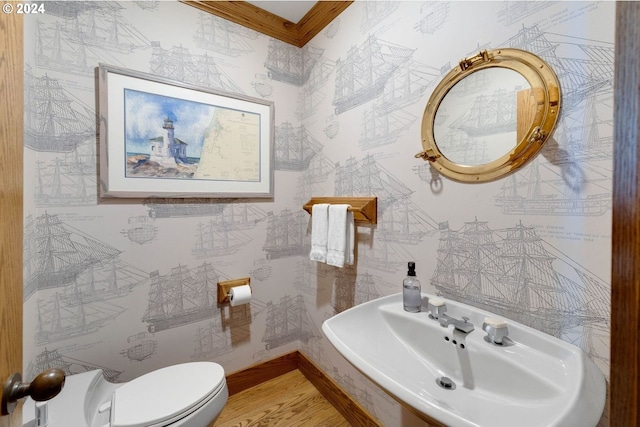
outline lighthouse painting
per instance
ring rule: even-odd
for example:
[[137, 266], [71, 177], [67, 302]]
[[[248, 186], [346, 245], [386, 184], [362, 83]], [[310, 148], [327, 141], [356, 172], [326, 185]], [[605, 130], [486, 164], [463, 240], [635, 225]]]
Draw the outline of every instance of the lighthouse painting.
[[186, 148], [188, 144], [174, 137], [174, 132], [173, 121], [168, 117], [164, 120], [163, 129], [163, 135], [150, 140], [150, 161], [155, 161], [164, 166], [169, 167], [175, 167], [179, 164], [188, 164], [186, 152]]
[[101, 95], [100, 134], [101, 154], [100, 177], [102, 194], [106, 196], [126, 197], [236, 197], [249, 194], [253, 197], [272, 195], [272, 166], [273, 103], [242, 96], [233, 96], [189, 86], [184, 87], [175, 82], [153, 81], [151, 77], [143, 79], [108, 72], [101, 75]]
[[125, 111], [126, 177], [189, 179], [193, 177], [199, 163], [203, 142], [209, 126], [215, 115], [216, 107], [210, 105], [127, 89], [124, 93]]

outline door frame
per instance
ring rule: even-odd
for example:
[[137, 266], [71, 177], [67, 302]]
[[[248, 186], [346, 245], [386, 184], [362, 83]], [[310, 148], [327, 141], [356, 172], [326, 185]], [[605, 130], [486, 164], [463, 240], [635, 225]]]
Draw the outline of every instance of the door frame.
[[[23, 15], [2, 13], [0, 17], [0, 159], [1, 163], [0, 170], [0, 331], [2, 338], [0, 345], [0, 385], [4, 383], [12, 372], [22, 372], [22, 346], [23, 300], [22, 296], [23, 230], [23, 95], [24, 62], [23, 57]], [[17, 427], [22, 425], [20, 404], [11, 416], [0, 417], [0, 427]]]
[[614, 154], [613, 173], [611, 309], [610, 349], [611, 353], [609, 406], [610, 426], [621, 426], [640, 427], [640, 415], [638, 411], [640, 372], [640, 158], [640, 57], [640, 30], [637, 24], [640, 20], [640, 2], [625, 1], [616, 3], [615, 69], [614, 74]]

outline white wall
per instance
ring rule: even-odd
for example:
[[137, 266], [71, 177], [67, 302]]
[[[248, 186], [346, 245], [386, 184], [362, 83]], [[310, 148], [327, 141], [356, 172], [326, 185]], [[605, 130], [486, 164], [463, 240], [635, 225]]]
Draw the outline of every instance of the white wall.
[[[356, 95], [356, 106], [336, 115], [336, 107], [346, 104], [338, 95], [348, 89], [348, 72], [336, 70], [325, 86], [308, 90], [307, 97], [315, 101], [303, 124], [313, 135], [325, 134], [323, 154], [335, 165], [357, 164], [353, 189], [349, 177], [336, 174], [324, 181], [318, 194], [336, 194], [347, 186], [346, 194], [379, 196], [379, 224], [373, 229], [360, 227], [357, 267], [343, 272], [314, 267], [317, 286], [308, 293], [317, 300], [310, 311], [317, 325], [334, 313], [377, 296], [400, 292], [407, 261], [415, 260], [424, 292], [446, 296], [493, 311], [544, 331], [583, 348], [607, 376], [609, 371], [610, 229], [612, 146], [613, 4], [570, 2], [382, 2], [356, 2], [309, 44], [323, 51], [323, 60], [331, 64], [358, 63], [356, 78], [362, 81], [367, 73], [380, 74], [389, 63], [398, 66], [385, 81], [383, 93], [375, 96]], [[533, 162], [511, 176], [486, 184], [461, 184], [445, 178], [433, 183], [429, 166], [412, 156], [421, 150], [421, 124], [424, 107], [440, 78], [464, 57], [498, 47], [514, 47], [534, 52], [547, 61], [559, 76], [564, 102], [559, 124], [553, 136]], [[388, 425], [397, 424], [398, 418], [411, 425], [412, 416], [398, 409], [385, 394], [347, 365], [327, 341], [312, 342], [301, 345], [320, 365], [362, 401], [365, 406]], [[338, 135], [327, 137], [327, 123], [338, 124]], [[446, 238], [459, 239], [460, 245], [448, 251]], [[377, 139], [370, 133], [372, 117], [376, 118]], [[379, 47], [375, 52], [367, 51], [374, 39]], [[405, 59], [392, 59], [391, 54], [404, 54]]]
[[[231, 372], [296, 349], [302, 349], [386, 425], [414, 424], [416, 419], [352, 368], [320, 334], [321, 321], [353, 305], [399, 291], [408, 260], [415, 260], [423, 289], [481, 306], [491, 296], [504, 307], [503, 315], [548, 332], [585, 349], [606, 375], [609, 369], [610, 231], [612, 148], [613, 2], [373, 2], [357, 1], [301, 50], [175, 2], [65, 3], [43, 15], [26, 17], [25, 29], [25, 287], [29, 291], [41, 276], [40, 287], [24, 301], [24, 360], [27, 377], [46, 366], [45, 356], [58, 354], [70, 374], [99, 366], [108, 369], [115, 381], [125, 381], [162, 366], [189, 360], [216, 360]], [[103, 202], [96, 197], [94, 69], [100, 62], [274, 101], [276, 133], [275, 198], [270, 201], [207, 202], [154, 206], [145, 201]], [[428, 165], [413, 156], [421, 150], [420, 125], [425, 104], [441, 76], [462, 58], [484, 48], [520, 47], [542, 56], [557, 71], [563, 91], [563, 111], [553, 139], [533, 162], [510, 177], [486, 184], [460, 184], [444, 178], [433, 184]], [[150, 273], [167, 276], [178, 266], [194, 269], [208, 261], [222, 280], [251, 276], [255, 299], [250, 308], [210, 310], [205, 319], [151, 333], [143, 317], [154, 292]], [[358, 227], [357, 266], [339, 270], [308, 261], [308, 215], [300, 208], [312, 195], [378, 196], [380, 221], [376, 227]], [[477, 232], [493, 241], [498, 261], [515, 252], [510, 245], [521, 234], [530, 239], [520, 247], [535, 248], [537, 254], [525, 263], [536, 272], [527, 281], [521, 273], [494, 277], [483, 270], [481, 292], [467, 287], [469, 271], [461, 264], [446, 264], [438, 247], [446, 231], [469, 243]], [[356, 80], [394, 65], [378, 80], [380, 91], [354, 96], [351, 103], [338, 95], [349, 88], [344, 68], [368, 42], [376, 49], [360, 53]], [[281, 65], [271, 64], [269, 53], [289, 54], [307, 64], [296, 82], [285, 80]], [[209, 229], [229, 239], [226, 248], [203, 253], [195, 247], [200, 229]], [[286, 131], [289, 125], [312, 157], [288, 162]], [[188, 62], [206, 59], [216, 67], [217, 78], [198, 80]], [[60, 141], [45, 136], [46, 111], [53, 111]], [[105, 284], [113, 263], [122, 291], [110, 294]], [[86, 267], [55, 283], [67, 260]], [[448, 266], [458, 273], [459, 283], [444, 282], [436, 272]], [[212, 23], [222, 47], [197, 41], [201, 34], [209, 34]], [[371, 117], [382, 120], [376, 137], [363, 131]], [[97, 239], [100, 249], [90, 262], [79, 258]], [[247, 222], [228, 222], [229, 214], [249, 211]], [[410, 79], [412, 97], [398, 90]], [[54, 270], [48, 269], [45, 255], [55, 255]], [[518, 183], [517, 199], [506, 187]], [[58, 219], [62, 225], [44, 227], [44, 222]], [[110, 30], [118, 21], [118, 39]], [[58, 233], [46, 239], [45, 228]], [[77, 144], [68, 149], [60, 140]], [[537, 38], [521, 40], [524, 33]]]

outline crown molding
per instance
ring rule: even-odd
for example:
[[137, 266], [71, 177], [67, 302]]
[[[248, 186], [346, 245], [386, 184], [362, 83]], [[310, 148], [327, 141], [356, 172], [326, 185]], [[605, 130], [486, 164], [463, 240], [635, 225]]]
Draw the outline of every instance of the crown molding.
[[218, 1], [196, 0], [181, 0], [181, 2], [264, 34], [295, 46], [302, 47], [323, 29], [354, 1], [318, 1], [300, 21], [296, 24], [244, 1]]

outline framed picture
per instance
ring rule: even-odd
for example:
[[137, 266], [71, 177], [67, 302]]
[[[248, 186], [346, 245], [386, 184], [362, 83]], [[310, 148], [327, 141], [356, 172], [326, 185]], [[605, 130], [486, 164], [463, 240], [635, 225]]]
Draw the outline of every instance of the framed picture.
[[169, 197], [173, 198], [208, 197], [214, 198], [273, 197], [273, 175], [274, 107], [273, 102], [218, 91], [179, 82], [148, 74], [100, 64], [98, 68], [99, 125], [100, 165], [99, 169], [100, 195], [106, 197]]

